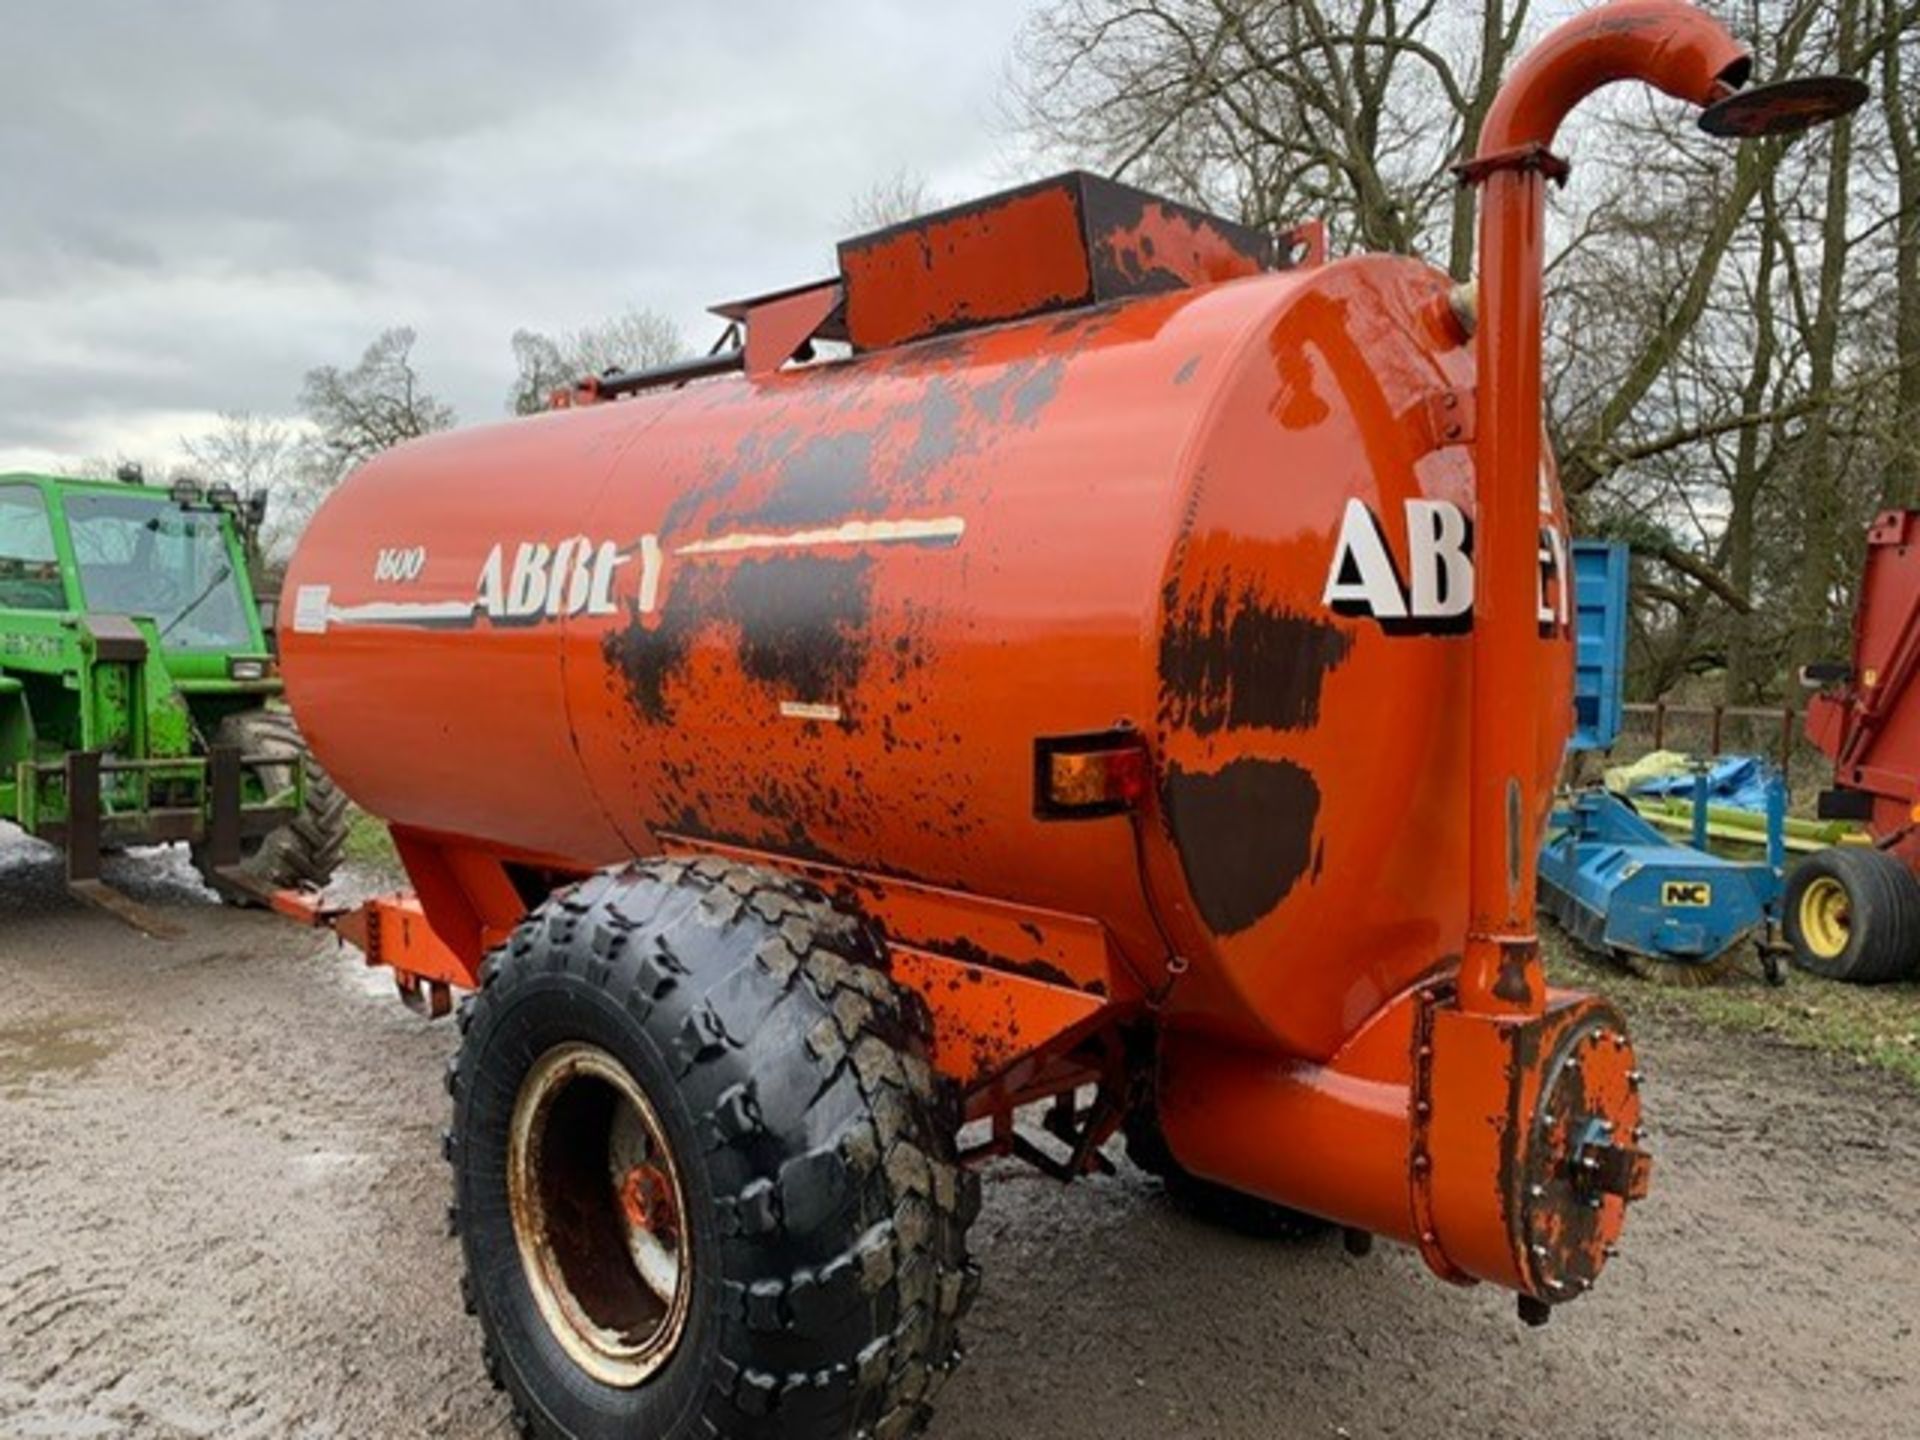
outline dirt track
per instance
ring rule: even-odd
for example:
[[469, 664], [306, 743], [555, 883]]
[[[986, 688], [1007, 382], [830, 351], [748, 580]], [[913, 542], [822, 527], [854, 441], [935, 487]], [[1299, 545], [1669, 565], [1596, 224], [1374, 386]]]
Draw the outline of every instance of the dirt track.
[[[1641, 1025], [1661, 1171], [1603, 1288], [1540, 1332], [1523, 1331], [1501, 1294], [1450, 1292], [1397, 1249], [1355, 1263], [1333, 1241], [1277, 1249], [1206, 1231], [1170, 1212], [1135, 1172], [1065, 1190], [1013, 1169], [994, 1174], [974, 1245], [988, 1278], [970, 1326], [970, 1360], [943, 1395], [936, 1440], [1188, 1436], [1906, 1437], [1920, 1431], [1920, 1094], [1895, 1082], [1752, 1039], [1695, 1035], [1654, 1021]], [[479, 1376], [477, 1335], [455, 1296], [455, 1247], [444, 1238], [440, 1068], [454, 1032], [412, 1017], [348, 953], [272, 918], [217, 911], [177, 865], [122, 862], [120, 880], [191, 927], [185, 940], [151, 943], [65, 898], [52, 857], [0, 837], [0, 1437], [505, 1436], [504, 1411]]]

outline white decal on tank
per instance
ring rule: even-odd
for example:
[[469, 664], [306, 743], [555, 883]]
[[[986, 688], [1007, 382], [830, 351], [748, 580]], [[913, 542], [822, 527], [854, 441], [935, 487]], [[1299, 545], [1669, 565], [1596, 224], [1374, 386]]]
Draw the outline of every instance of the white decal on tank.
[[426, 624], [471, 621], [475, 607], [469, 602], [371, 602], [360, 604], [328, 607], [328, 619], [335, 624]]
[[844, 715], [839, 705], [788, 701], [780, 702], [779, 711], [783, 718], [829, 723], [839, 723]]
[[470, 625], [480, 614], [497, 623], [526, 622], [584, 615], [614, 615], [619, 609], [613, 593], [618, 570], [630, 558], [614, 543], [577, 535], [554, 542], [536, 541], [496, 544], [485, 558], [471, 600], [387, 601], [331, 606], [329, 595], [314, 603], [324, 608], [327, 623], [346, 625]]
[[1407, 605], [1387, 543], [1371, 510], [1358, 498], [1348, 498], [1322, 602], [1337, 613], [1354, 615], [1363, 614], [1385, 620], [1407, 619]]
[[[614, 593], [620, 568], [637, 559], [639, 571], [633, 607], [642, 616], [658, 608], [668, 553], [657, 534], [648, 533], [624, 549], [612, 541], [596, 541], [585, 535], [494, 544], [481, 565], [472, 601], [381, 602], [340, 607], [317, 601], [325, 615], [313, 623], [442, 625], [469, 622], [482, 615], [499, 624], [581, 616], [612, 616], [621, 610]], [[959, 542], [967, 527], [960, 516], [919, 519], [852, 521], [834, 527], [784, 532], [745, 531], [679, 545], [672, 554], [685, 557], [822, 546], [910, 543], [951, 545]], [[425, 564], [425, 551], [382, 551], [376, 558], [376, 577], [388, 581], [416, 580]]]
[[850, 521], [834, 527], [790, 532], [739, 532], [677, 546], [674, 554], [684, 556], [736, 553], [740, 551], [815, 547], [828, 545], [943, 542], [949, 544], [958, 543], [966, 529], [965, 519], [956, 516], [925, 519], [866, 521]]
[[322, 585], [302, 585], [296, 592], [292, 624], [293, 633], [306, 634], [325, 634], [330, 618], [330, 587]]
[[639, 614], [650, 614], [656, 606], [663, 559], [662, 552], [657, 536], [651, 533], [641, 537], [639, 544], [641, 564], [641, 574], [637, 604]]
[[1466, 516], [1457, 505], [1445, 501], [1409, 500], [1405, 502], [1410, 544], [1411, 578], [1408, 613], [1416, 617], [1445, 620], [1464, 615], [1473, 608], [1474, 580]]
[[[1380, 520], [1364, 501], [1348, 498], [1323, 591], [1323, 604], [1339, 615], [1374, 619], [1393, 635], [1460, 634], [1471, 628], [1475, 594], [1473, 526], [1464, 509], [1451, 501], [1417, 498], [1404, 500], [1407, 564], [1402, 569]], [[1539, 537], [1538, 618], [1543, 638], [1571, 632], [1572, 584], [1568, 540], [1551, 515], [1543, 516]]]
[[573, 536], [552, 544], [525, 540], [514, 546], [510, 564], [506, 544], [495, 545], [482, 565], [474, 608], [497, 621], [615, 614], [618, 608], [612, 593], [617, 570], [629, 559], [612, 541], [595, 542], [585, 536]]
[[399, 584], [415, 582], [419, 579], [427, 563], [428, 553], [424, 546], [382, 548], [376, 554], [373, 577], [377, 583]]

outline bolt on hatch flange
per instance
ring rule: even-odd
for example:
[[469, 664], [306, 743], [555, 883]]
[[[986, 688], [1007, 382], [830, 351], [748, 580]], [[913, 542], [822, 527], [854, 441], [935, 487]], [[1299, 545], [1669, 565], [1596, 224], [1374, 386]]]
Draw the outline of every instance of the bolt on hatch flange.
[[1529, 1139], [1521, 1231], [1527, 1247], [1527, 1264], [1535, 1296], [1552, 1303], [1573, 1299], [1592, 1287], [1623, 1228], [1627, 1207], [1647, 1193], [1652, 1161], [1639, 1146], [1641, 1119], [1641, 1076], [1630, 1040], [1616, 1018], [1604, 1012], [1563, 1036], [1547, 1069]]

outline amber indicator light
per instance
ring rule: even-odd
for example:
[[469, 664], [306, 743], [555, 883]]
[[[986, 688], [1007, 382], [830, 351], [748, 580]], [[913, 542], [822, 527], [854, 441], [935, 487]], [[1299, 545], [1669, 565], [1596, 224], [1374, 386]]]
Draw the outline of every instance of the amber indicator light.
[[1036, 741], [1036, 815], [1043, 819], [1091, 818], [1120, 813], [1140, 807], [1151, 788], [1151, 767], [1145, 745], [1136, 731], [1118, 730], [1088, 735], [1044, 738]]

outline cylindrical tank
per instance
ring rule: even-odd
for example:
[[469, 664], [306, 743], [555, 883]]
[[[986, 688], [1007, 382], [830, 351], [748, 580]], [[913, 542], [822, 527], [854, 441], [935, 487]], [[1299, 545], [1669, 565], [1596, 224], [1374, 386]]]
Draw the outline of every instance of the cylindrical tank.
[[[1390, 996], [1458, 957], [1464, 923], [1473, 348], [1447, 309], [1448, 278], [1410, 259], [1365, 257], [1051, 315], [756, 377], [718, 380], [415, 442], [365, 465], [322, 506], [292, 561], [281, 641], [287, 690], [319, 759], [362, 805], [400, 827], [549, 863], [597, 866], [691, 836], [1101, 919], [1145, 983], [1184, 963], [1166, 1019], [1323, 1060]], [[1129, 728], [1145, 739], [1155, 778], [1143, 818], [1060, 820], [1036, 812], [1036, 741]], [[1527, 805], [1546, 805], [1570, 717], [1571, 644], [1558, 644]], [[1552, 477], [1542, 476], [1542, 633], [1566, 636], [1563, 535]]]

